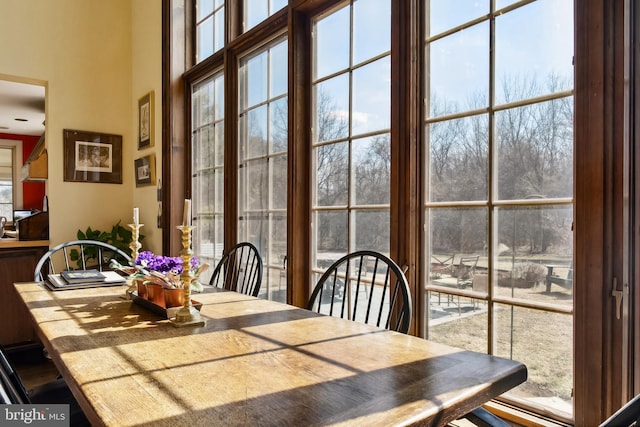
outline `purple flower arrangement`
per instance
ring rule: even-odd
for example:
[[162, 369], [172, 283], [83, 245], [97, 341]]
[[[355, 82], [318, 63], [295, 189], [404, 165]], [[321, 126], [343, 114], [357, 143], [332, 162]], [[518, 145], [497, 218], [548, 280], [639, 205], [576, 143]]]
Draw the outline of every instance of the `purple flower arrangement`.
[[[134, 263], [137, 265], [148, 271], [155, 271], [159, 273], [166, 274], [172, 273], [178, 275], [182, 274], [183, 270], [183, 262], [182, 258], [156, 255], [150, 251], [142, 251]], [[196, 258], [192, 256], [191, 260], [192, 270], [194, 270], [194, 263], [197, 268], [198, 262]]]
[[[181, 257], [173, 257], [157, 255], [150, 251], [144, 251], [139, 253], [137, 258], [131, 267], [127, 267], [120, 265], [111, 265], [116, 268], [128, 274], [132, 278], [144, 280], [147, 283], [156, 283], [167, 289], [178, 289], [183, 287], [181, 275], [183, 272], [183, 261]], [[191, 288], [195, 291], [202, 291], [202, 286], [197, 279], [201, 273], [208, 269], [209, 265], [205, 263], [200, 264], [196, 257], [192, 257], [190, 261], [190, 270], [192, 277]]]

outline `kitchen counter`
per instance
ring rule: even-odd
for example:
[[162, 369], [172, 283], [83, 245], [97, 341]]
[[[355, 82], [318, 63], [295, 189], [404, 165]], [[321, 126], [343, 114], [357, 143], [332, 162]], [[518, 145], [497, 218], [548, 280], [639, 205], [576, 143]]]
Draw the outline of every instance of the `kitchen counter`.
[[24, 240], [20, 240], [17, 238], [2, 238], [0, 241], [0, 249], [22, 248], [35, 247], [49, 247], [49, 240], [32, 240], [28, 241]]
[[41, 240], [21, 241], [16, 238], [1, 238], [0, 243], [0, 325], [0, 344], [7, 346], [17, 344], [37, 342], [37, 338], [28, 312], [20, 300], [13, 285], [17, 282], [28, 282], [33, 281], [35, 267], [41, 256], [49, 250], [49, 240]]

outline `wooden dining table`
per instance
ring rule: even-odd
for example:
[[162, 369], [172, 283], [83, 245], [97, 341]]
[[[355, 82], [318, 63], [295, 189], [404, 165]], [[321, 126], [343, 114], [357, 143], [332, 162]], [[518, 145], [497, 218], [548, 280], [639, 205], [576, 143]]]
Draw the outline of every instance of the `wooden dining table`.
[[527, 368], [519, 362], [451, 347], [419, 338], [333, 317], [321, 315], [293, 306], [228, 291], [215, 291], [192, 295], [202, 306], [200, 312], [206, 323], [203, 327], [174, 327], [170, 321], [123, 297], [126, 287], [96, 288], [51, 292], [40, 283], [16, 283], [15, 288], [29, 310], [41, 341], [93, 425], [126, 426], [341, 426], [444, 425], [526, 380]]

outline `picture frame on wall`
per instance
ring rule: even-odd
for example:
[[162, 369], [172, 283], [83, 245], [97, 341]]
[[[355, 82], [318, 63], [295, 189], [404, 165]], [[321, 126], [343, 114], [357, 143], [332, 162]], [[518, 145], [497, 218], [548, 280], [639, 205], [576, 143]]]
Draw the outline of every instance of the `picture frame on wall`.
[[134, 162], [134, 173], [135, 177], [136, 187], [151, 185], [155, 185], [155, 177], [156, 173], [155, 162], [155, 154], [151, 154], [137, 159]]
[[107, 183], [122, 184], [122, 135], [67, 129], [63, 129], [64, 159], [64, 181], [73, 182]]
[[138, 125], [138, 150], [154, 146], [154, 92], [151, 91], [138, 100], [138, 118], [139, 116]]

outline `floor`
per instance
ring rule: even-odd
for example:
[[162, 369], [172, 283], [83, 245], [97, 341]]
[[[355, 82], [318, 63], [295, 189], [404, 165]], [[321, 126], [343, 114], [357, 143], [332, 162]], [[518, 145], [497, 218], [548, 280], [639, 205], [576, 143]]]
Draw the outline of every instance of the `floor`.
[[10, 361], [22, 380], [27, 391], [37, 386], [54, 380], [58, 376], [58, 372], [54, 364], [50, 359], [46, 358], [42, 347], [34, 346], [8, 348], [5, 350]]

